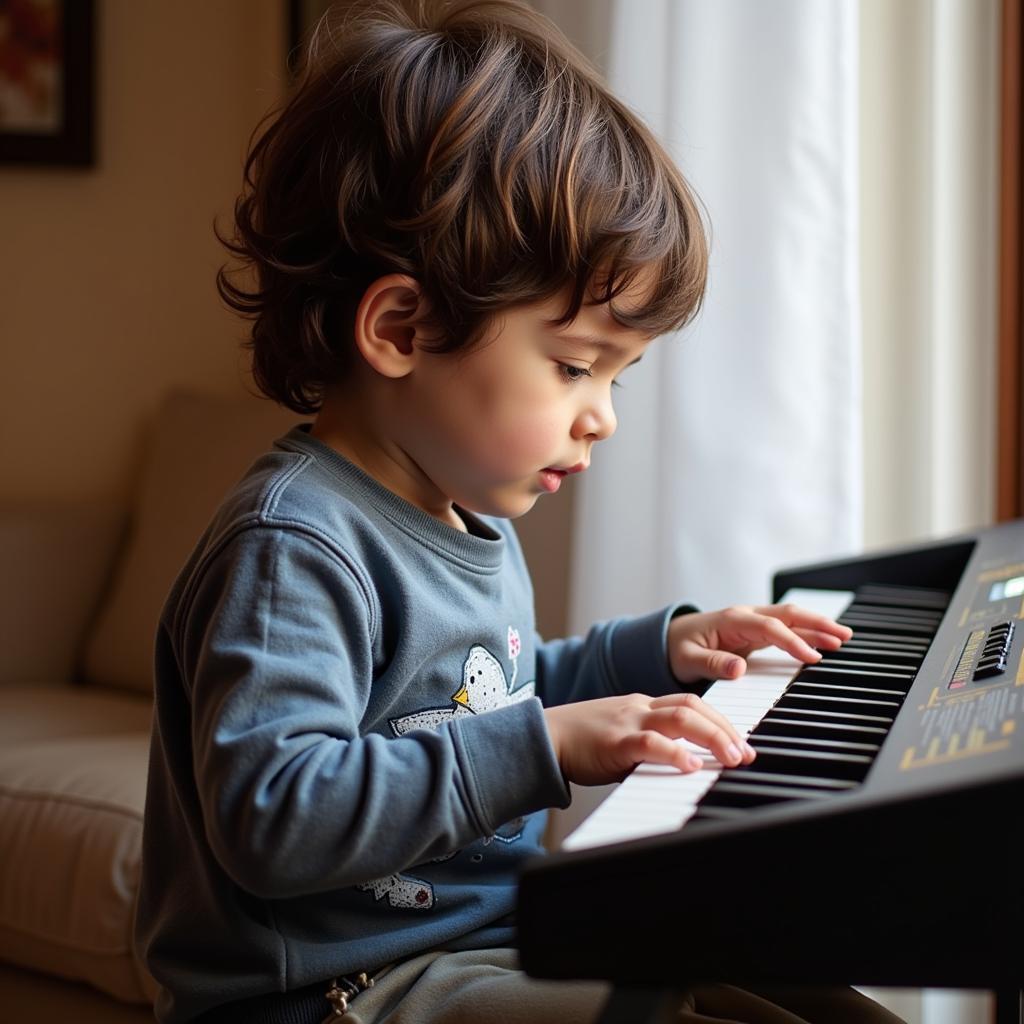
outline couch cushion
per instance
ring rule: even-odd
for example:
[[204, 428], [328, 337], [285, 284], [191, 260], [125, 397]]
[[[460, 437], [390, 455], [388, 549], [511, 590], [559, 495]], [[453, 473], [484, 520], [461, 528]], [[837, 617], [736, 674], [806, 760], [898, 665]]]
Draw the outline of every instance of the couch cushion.
[[15, 745], [82, 736], [148, 732], [152, 714], [152, 699], [146, 694], [127, 694], [124, 690], [62, 683], [46, 684], [34, 683], [20, 686], [10, 686], [0, 689], [0, 750], [8, 750]]
[[67, 1022], [77, 1024], [154, 1024], [153, 1008], [149, 1005], [121, 1003], [89, 986], [59, 979], [51, 975], [16, 967], [0, 964], [0, 1022]]
[[86, 502], [61, 506], [53, 502], [11, 505], [7, 500], [0, 509], [0, 621], [0, 684], [14, 684], [52, 679], [68, 681], [72, 676], [101, 594], [111, 574], [115, 554], [122, 540], [126, 513], [119, 505]]
[[264, 401], [251, 398], [246, 401], [186, 393], [173, 393], [164, 401], [158, 413], [131, 516], [130, 535], [86, 649], [84, 675], [89, 681], [150, 692], [155, 627], [170, 586], [224, 495], [259, 455], [301, 418]]
[[[108, 717], [113, 727], [107, 734], [53, 738], [21, 738], [0, 746], [0, 959], [74, 980], [85, 981], [125, 1001], [149, 1001], [156, 989], [144, 968], [136, 962], [132, 949], [132, 925], [139, 873], [141, 833], [149, 739], [149, 730], [118, 732], [114, 729], [142, 716], [137, 706], [127, 706], [119, 718], [108, 698], [99, 697], [91, 707], [88, 694], [74, 696], [77, 712], [88, 721]], [[0, 722], [6, 719], [3, 701], [9, 694], [0, 694]], [[33, 722], [32, 714], [21, 708], [22, 722]], [[54, 718], [68, 722], [67, 708]], [[132, 705], [145, 703], [125, 697]]]

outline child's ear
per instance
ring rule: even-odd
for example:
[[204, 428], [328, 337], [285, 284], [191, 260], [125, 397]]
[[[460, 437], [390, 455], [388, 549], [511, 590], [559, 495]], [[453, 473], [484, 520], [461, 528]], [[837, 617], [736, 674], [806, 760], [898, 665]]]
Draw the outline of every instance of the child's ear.
[[427, 324], [427, 305], [420, 283], [408, 275], [390, 274], [375, 280], [366, 290], [357, 309], [354, 322], [354, 341], [363, 358], [379, 373], [390, 378], [404, 377], [412, 370], [416, 352], [416, 340], [424, 337]]

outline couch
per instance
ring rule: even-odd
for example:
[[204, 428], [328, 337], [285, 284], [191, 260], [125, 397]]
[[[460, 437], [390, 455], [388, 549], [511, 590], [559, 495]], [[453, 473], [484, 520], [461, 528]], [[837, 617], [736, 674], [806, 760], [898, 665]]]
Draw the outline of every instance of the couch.
[[[0, 507], [0, 1023], [68, 1019], [78, 1024], [132, 1024], [152, 1020], [153, 981], [132, 953], [131, 926], [140, 862], [140, 844], [151, 712], [151, 654], [158, 615], [171, 583], [225, 492], [270, 443], [302, 418], [263, 401], [177, 392], [163, 400], [143, 441], [138, 485], [126, 506], [98, 504]], [[565, 546], [568, 516], [553, 500], [518, 525], [528, 561], [545, 572], [539, 608], [548, 625], [559, 632], [563, 595], [554, 554]], [[582, 792], [570, 810], [553, 814], [547, 841], [554, 846], [612, 786]]]
[[151, 711], [151, 650], [159, 609], [174, 577], [222, 495], [261, 451], [300, 418], [253, 398], [243, 401], [176, 392], [162, 403], [145, 446], [140, 483], [128, 508], [92, 504], [60, 507], [11, 507], [0, 510], [0, 827], [0, 1021], [74, 1020], [78, 1024], [127, 1024], [152, 1020], [153, 981], [132, 953], [131, 926], [140, 865], [140, 845]]

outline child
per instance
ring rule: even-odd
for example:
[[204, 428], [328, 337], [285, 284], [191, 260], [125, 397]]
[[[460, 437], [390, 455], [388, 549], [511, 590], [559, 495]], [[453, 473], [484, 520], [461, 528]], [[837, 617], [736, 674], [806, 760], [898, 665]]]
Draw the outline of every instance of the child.
[[[608, 986], [528, 980], [516, 967], [512, 918], [518, 866], [540, 852], [545, 808], [569, 804], [568, 784], [621, 780], [641, 760], [697, 768], [675, 738], [696, 740], [729, 766], [755, 756], [728, 721], [679, 684], [743, 674], [748, 652], [773, 643], [809, 663], [850, 635], [843, 626], [795, 607], [735, 608], [708, 614], [683, 605], [595, 626], [586, 638], [543, 643], [534, 631], [531, 584], [510, 520], [590, 463], [593, 446], [616, 429], [610, 389], [660, 334], [683, 325], [699, 307], [707, 267], [704, 234], [692, 192], [653, 138], [547, 22], [523, 6], [490, 2], [412, 8], [380, 1], [321, 22], [293, 95], [250, 152], [231, 250], [257, 271], [251, 291], [218, 277], [225, 300], [252, 319], [253, 375], [263, 393], [316, 422], [297, 426], [256, 462], [222, 505], [175, 584], [160, 622], [156, 653], [156, 703], [136, 941], [161, 989], [156, 1012], [161, 1022], [314, 1022], [346, 1014], [352, 1022], [589, 1021], [597, 1018]], [[692, 992], [682, 1020], [743, 1013], [748, 1020], [798, 1020], [760, 997], [720, 987]], [[850, 992], [851, 1019], [891, 1019]]]

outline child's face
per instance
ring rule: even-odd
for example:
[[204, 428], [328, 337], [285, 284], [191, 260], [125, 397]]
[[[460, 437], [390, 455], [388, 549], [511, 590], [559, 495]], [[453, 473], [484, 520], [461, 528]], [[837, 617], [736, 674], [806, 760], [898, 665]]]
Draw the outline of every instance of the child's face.
[[465, 354], [431, 355], [423, 358], [409, 380], [403, 417], [402, 446], [444, 499], [479, 513], [512, 518], [525, 514], [542, 494], [557, 491], [564, 476], [588, 467], [594, 443], [612, 435], [617, 425], [612, 405], [612, 384], [622, 371], [641, 357], [651, 339], [614, 321], [605, 306], [584, 306], [574, 322], [558, 329], [547, 324], [565, 308], [561, 297], [504, 312], [485, 340]]

